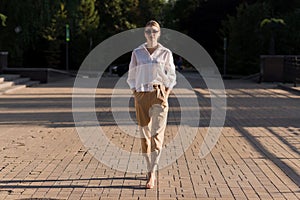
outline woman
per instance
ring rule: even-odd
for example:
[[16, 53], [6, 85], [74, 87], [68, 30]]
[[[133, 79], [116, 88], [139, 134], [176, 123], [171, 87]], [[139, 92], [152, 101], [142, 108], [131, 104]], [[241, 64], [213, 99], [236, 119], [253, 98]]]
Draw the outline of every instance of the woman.
[[144, 34], [145, 34], [146, 42], [135, 49], [132, 53], [127, 82], [134, 94], [135, 100], [135, 106], [138, 125], [142, 138], [141, 140], [142, 152], [146, 159], [148, 170], [148, 179], [145, 187], [149, 189], [154, 188], [156, 179], [155, 173], [161, 152], [164, 138], [164, 132], [167, 124], [168, 104], [168, 97], [172, 88], [173, 88], [176, 83], [175, 67], [171, 51], [163, 46], [158, 42], [161, 32], [158, 22], [151, 20], [146, 24]]

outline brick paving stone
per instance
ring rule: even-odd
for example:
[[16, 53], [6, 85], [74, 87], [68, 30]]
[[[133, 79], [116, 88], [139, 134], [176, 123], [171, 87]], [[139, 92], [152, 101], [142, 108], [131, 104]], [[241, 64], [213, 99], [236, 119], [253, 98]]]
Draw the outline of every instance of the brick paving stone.
[[[72, 117], [72, 93], [73, 79], [67, 79], [62, 81], [25, 89], [12, 94], [0, 96], [0, 173], [0, 199], [52, 198], [57, 199], [160, 199], [223, 199], [300, 199], [299, 184], [300, 164], [300, 126], [300, 96], [278, 88], [273, 84], [257, 84], [249, 81], [237, 80], [231, 80], [225, 81], [227, 100], [227, 115], [222, 134], [213, 150], [204, 158], [199, 157], [199, 149], [207, 133], [211, 110], [210, 94], [203, 80], [196, 75], [185, 74], [197, 93], [201, 112], [200, 127], [192, 127], [199, 132], [185, 153], [174, 162], [159, 171], [158, 185], [152, 190], [143, 189], [146, 182], [145, 173], [135, 174], [118, 171], [103, 164], [93, 157], [84, 146], [77, 134]], [[140, 140], [124, 133], [114, 122], [110, 106], [110, 95], [112, 91], [112, 85], [117, 82], [117, 77], [105, 77], [103, 85], [96, 90], [96, 108], [99, 121], [108, 139], [117, 146], [129, 152], [140, 152]], [[169, 124], [166, 130], [165, 141], [166, 146], [172, 141], [179, 130], [180, 118], [180, 110], [178, 102], [173, 94], [170, 98]], [[103, 153], [104, 157], [113, 161], [114, 151], [107, 149]], [[130, 97], [130, 90], [122, 89], [122, 97]], [[185, 90], [176, 87], [177, 92], [186, 95]], [[118, 158], [120, 163], [127, 163], [126, 159]], [[172, 151], [168, 151], [169, 159], [173, 159]], [[130, 111], [134, 112], [132, 101]]]

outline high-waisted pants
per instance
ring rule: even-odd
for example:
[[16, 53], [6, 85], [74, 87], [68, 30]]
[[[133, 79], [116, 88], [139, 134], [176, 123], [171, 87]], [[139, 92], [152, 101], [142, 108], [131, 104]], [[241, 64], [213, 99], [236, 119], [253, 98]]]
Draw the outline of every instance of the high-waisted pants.
[[147, 164], [148, 172], [154, 172], [157, 168], [163, 144], [164, 138], [164, 134], [167, 122], [168, 108], [169, 108], [167, 100], [168, 98], [165, 89], [164, 85], [153, 85], [154, 90], [150, 92], [134, 92], [135, 99], [135, 103], [136, 115], [140, 133], [141, 133], [141, 144], [142, 152], [145, 157]]

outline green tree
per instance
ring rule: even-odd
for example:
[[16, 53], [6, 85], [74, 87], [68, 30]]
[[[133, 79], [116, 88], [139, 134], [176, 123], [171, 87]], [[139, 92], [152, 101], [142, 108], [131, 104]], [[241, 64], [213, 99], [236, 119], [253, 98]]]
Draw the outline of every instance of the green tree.
[[265, 34], [264, 40], [269, 40], [269, 52], [267, 52], [271, 55], [275, 55], [276, 50], [275, 47], [275, 40], [277, 31], [282, 28], [286, 25], [283, 19], [271, 18], [265, 18], [265, 19], [261, 21], [260, 26], [261, 29]]
[[7, 16], [5, 16], [5, 15], [0, 13], [0, 17], [2, 26], [6, 26], [5, 21], [6, 23]]
[[281, 16], [288, 13], [293, 12], [295, 8], [299, 6], [300, 4], [299, 0], [264, 0], [259, 0], [259, 2], [266, 2], [269, 6], [270, 4], [270, 9], [272, 17], [279, 16]]
[[[1, 0], [0, 8], [0, 12], [8, 16], [5, 29], [0, 31], [0, 49], [9, 51], [10, 60], [9, 65], [31, 65], [32, 63], [28, 62], [34, 57], [38, 66], [42, 61], [38, 59], [42, 57], [40, 54], [40, 49], [43, 44], [40, 40], [41, 40], [40, 34], [44, 26], [50, 21], [51, 17], [51, 11], [50, 0], [24, 0], [20, 1], [16, 0]], [[56, 3], [51, 1], [51, 5], [56, 5]]]
[[97, 29], [99, 25], [99, 16], [98, 12], [95, 7], [95, 4], [96, 0], [81, 0], [81, 3], [78, 9], [79, 10], [78, 25], [79, 32], [78, 33], [79, 35], [83, 35], [84, 37], [90, 41], [90, 45], [89, 50], [90, 51], [92, 47], [92, 39], [93, 35]]
[[70, 44], [70, 53], [71, 65], [76, 68], [80, 65], [84, 58], [86, 57], [98, 40], [98, 30], [100, 22], [100, 18], [99, 11], [97, 8], [96, 0], [80, 0], [79, 4], [77, 5], [74, 4], [73, 7], [76, 11], [73, 16], [73, 19], [69, 19], [69, 21], [72, 21], [71, 29], [71, 33], [72, 37]]
[[144, 26], [146, 22], [152, 19], [156, 20], [162, 23], [164, 20], [164, 8], [167, 2], [164, 0], [140, 0], [138, 6], [138, 11], [137, 15], [138, 19], [137, 20], [137, 24], [140, 26]]
[[42, 32], [42, 37], [49, 41], [57, 41], [57, 40], [62, 38], [64, 33], [64, 28], [67, 21], [67, 12], [63, 3], [61, 3], [57, 11], [54, 16], [51, 20], [51, 22], [47, 27], [46, 26]]
[[[236, 74], [250, 74], [259, 72], [260, 53], [264, 52], [264, 48], [262, 44], [262, 39], [259, 33], [260, 29], [259, 25], [262, 20], [269, 16], [270, 12], [270, 8], [268, 4], [264, 3], [257, 3], [252, 5], [242, 4], [237, 7], [237, 12], [236, 16], [228, 16], [228, 18], [222, 22], [222, 27], [220, 31], [222, 41], [225, 36], [228, 40], [228, 46], [227, 50], [228, 54], [228, 69], [227, 73]], [[223, 62], [223, 50], [220, 49], [218, 55], [218, 62], [221, 63]]]
[[[300, 49], [299, 22], [300, 21], [299, 2], [293, 1], [288, 2], [280, 0], [278, 1], [269, 1], [260, 1], [252, 5], [243, 4], [238, 7], [236, 16], [228, 16], [227, 20], [223, 20], [221, 31], [221, 38], [227, 37], [229, 39], [228, 46], [228, 63], [229, 73], [250, 74], [259, 72], [260, 66], [260, 55], [267, 54], [298, 54]], [[218, 50], [218, 62], [223, 63], [223, 50]], [[284, 5], [288, 6], [285, 9], [280, 7]]]
[[[10, 17], [6, 21], [6, 28], [1, 27], [0, 36], [0, 49], [9, 51], [11, 65], [46, 66], [46, 61], [42, 58], [46, 55], [48, 66], [58, 66], [58, 63], [63, 64], [64, 54], [65, 23], [70, 24], [70, 30], [72, 38], [70, 44], [70, 50], [74, 65], [78, 67], [91, 48], [98, 43], [110, 36], [119, 32], [130, 29], [144, 26], [147, 21], [151, 19], [155, 19], [161, 22], [164, 22], [164, 10], [167, 0], [104, 0], [100, 1], [92, 0], [57, 0], [53, 1], [49, 0], [1, 0], [0, 8], [0, 12]], [[50, 55], [50, 52], [58, 52], [59, 56]], [[55, 60], [60, 62], [54, 63]], [[3, 22], [0, 18], [0, 23]]]
[[61, 63], [61, 59], [60, 59], [62, 51], [61, 52], [61, 47], [64, 42], [65, 28], [67, 21], [68, 15], [67, 17], [67, 12], [65, 8], [65, 4], [64, 3], [60, 3], [60, 5], [56, 12], [51, 20], [51, 22], [47, 27], [46, 26], [42, 32], [42, 36], [47, 42], [48, 40], [48, 47], [44, 52], [46, 58], [47, 64], [50, 67], [55, 67], [57, 68]]
[[204, 1], [205, 0], [169, 0], [166, 6], [165, 7], [165, 16], [164, 18], [166, 26], [173, 29], [179, 30], [183, 32], [188, 33], [189, 26], [192, 19], [191, 17], [194, 13], [201, 5]]
[[103, 39], [104, 39], [110, 36], [119, 32], [137, 27], [136, 23], [138, 10], [139, 0], [102, 0], [97, 6], [99, 11], [101, 22], [99, 27], [99, 31]]
[[98, 28], [99, 24], [99, 16], [98, 12], [95, 7], [95, 4], [96, 0], [81, 0], [81, 3], [78, 9], [79, 13], [78, 18], [78, 22], [79, 34], [88, 34], [92, 32]]
[[284, 29], [280, 29], [278, 35], [276, 42], [276, 44], [278, 48], [276, 48], [278, 54], [297, 55], [299, 55], [300, 49], [300, 28], [299, 24], [300, 20], [300, 9], [296, 10], [293, 12], [287, 13], [283, 18], [283, 19], [286, 23]]

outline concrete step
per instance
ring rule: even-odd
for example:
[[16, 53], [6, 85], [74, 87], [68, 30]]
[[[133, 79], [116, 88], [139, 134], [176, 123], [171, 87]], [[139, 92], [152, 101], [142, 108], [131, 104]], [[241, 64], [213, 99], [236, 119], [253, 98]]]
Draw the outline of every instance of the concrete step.
[[0, 95], [3, 94], [8, 94], [16, 91], [17, 90], [37, 85], [41, 82], [38, 81], [31, 81], [30, 78], [24, 78], [19, 76], [21, 75], [9, 74], [1, 74], [0, 77]]
[[17, 90], [26, 88], [26, 85], [14, 85], [8, 88], [0, 89], [0, 95], [4, 94], [8, 94], [13, 92]]
[[0, 89], [2, 89], [10, 87], [14, 85], [14, 82], [10, 81], [5, 81], [0, 84]]
[[13, 77], [16, 79], [11, 80], [11, 76], [9, 79], [11, 81], [5, 81], [1, 83], [0, 84], [0, 89], [2, 89], [10, 87], [14, 85], [19, 85], [27, 82], [30, 81], [30, 78], [23, 78]]

